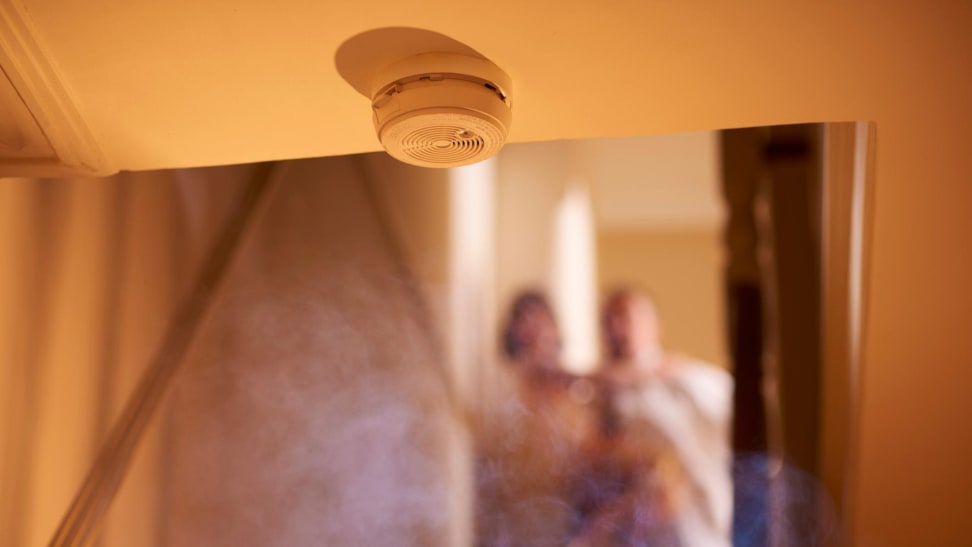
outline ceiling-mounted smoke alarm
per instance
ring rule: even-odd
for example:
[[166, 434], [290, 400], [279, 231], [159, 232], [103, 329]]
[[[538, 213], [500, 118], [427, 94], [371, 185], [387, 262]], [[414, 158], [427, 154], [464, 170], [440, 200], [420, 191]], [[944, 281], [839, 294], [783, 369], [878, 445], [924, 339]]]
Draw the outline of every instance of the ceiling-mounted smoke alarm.
[[497, 153], [506, 141], [511, 121], [511, 81], [505, 73], [486, 59], [451, 53], [425, 53], [406, 58], [381, 70], [372, 81], [371, 94], [375, 128], [379, 139], [389, 154], [406, 163], [426, 167], [456, 167], [481, 161]]

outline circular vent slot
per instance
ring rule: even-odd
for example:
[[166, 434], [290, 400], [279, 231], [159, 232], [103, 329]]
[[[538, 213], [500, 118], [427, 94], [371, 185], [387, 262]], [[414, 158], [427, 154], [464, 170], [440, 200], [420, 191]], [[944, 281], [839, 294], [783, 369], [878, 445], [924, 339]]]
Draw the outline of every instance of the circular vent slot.
[[457, 125], [419, 128], [408, 133], [402, 137], [401, 144], [402, 151], [407, 155], [422, 162], [447, 164], [464, 163], [473, 160], [487, 149], [487, 143], [481, 135]]
[[503, 145], [506, 137], [505, 128], [494, 120], [476, 112], [457, 112], [453, 110], [442, 110], [402, 116], [389, 122], [379, 137], [392, 156], [411, 164], [429, 167], [455, 167], [478, 162], [495, 154]]

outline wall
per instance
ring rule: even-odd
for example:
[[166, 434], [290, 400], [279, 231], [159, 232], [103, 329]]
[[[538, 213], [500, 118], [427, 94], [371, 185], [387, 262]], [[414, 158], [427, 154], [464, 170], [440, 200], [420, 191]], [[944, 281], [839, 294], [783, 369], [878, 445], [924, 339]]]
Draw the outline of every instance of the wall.
[[[458, 415], [450, 399], [446, 373], [408, 285], [403, 284], [390, 239], [351, 159], [293, 162], [285, 168], [246, 237], [165, 406], [151, 424], [101, 532], [102, 545], [254, 545], [383, 544], [392, 536], [414, 545], [453, 545], [469, 533], [461, 501], [452, 497], [464, 489], [452, 464], [468, 460]], [[0, 290], [11, 297], [0, 318], [4, 327], [2, 381], [3, 455], [4, 545], [45, 545], [93, 460], [93, 454], [146, 363], [242, 185], [255, 172], [245, 166], [207, 170], [128, 174], [107, 179], [67, 181], [0, 180], [4, 228], [0, 246], [5, 275]]]
[[972, 160], [962, 145], [970, 110], [945, 108], [941, 98], [918, 99], [926, 107], [920, 111], [901, 109], [895, 117], [901, 124], [877, 124], [873, 237], [866, 284], [868, 296], [860, 387], [861, 414], [856, 508], [855, 545], [958, 545], [972, 542], [967, 510], [972, 504], [972, 476], [967, 463], [972, 460], [972, 435], [962, 420], [972, 412], [972, 399], [967, 395], [972, 382], [972, 339], [965, 328], [972, 299], [968, 281], [972, 276], [972, 255], [963, 251], [972, 228], [966, 205], [972, 202]]
[[546, 295], [558, 321], [563, 343], [561, 357], [564, 368], [577, 373], [589, 372], [599, 365], [596, 270], [596, 223], [590, 201], [591, 183], [589, 174], [578, 160], [585, 143], [556, 141], [552, 142], [509, 145], [498, 156], [497, 181], [497, 248], [496, 301], [500, 324], [505, 320], [511, 304], [518, 294], [526, 290], [540, 291]]
[[553, 259], [553, 226], [557, 203], [562, 196], [570, 179], [571, 169], [564, 160], [566, 149], [563, 142], [509, 145], [498, 155], [497, 184], [497, 254], [496, 296], [501, 319], [518, 292], [527, 289], [550, 291], [552, 283], [550, 267]]
[[[557, 206], [572, 184], [587, 190], [595, 218], [596, 282], [589, 290], [598, 292], [597, 299], [617, 284], [633, 284], [649, 290], [659, 299], [667, 327], [667, 342], [677, 349], [726, 367], [721, 276], [723, 262], [720, 246], [723, 213], [719, 189], [717, 133], [704, 132], [662, 136], [551, 142], [507, 145], [498, 157], [497, 305], [502, 314], [518, 290], [537, 288], [550, 292], [555, 308], [565, 307], [554, 291], [557, 272], [553, 271]], [[596, 309], [587, 326], [593, 331], [600, 329]]]
[[699, 358], [722, 367], [729, 367], [725, 337], [725, 316], [722, 275], [724, 259], [721, 241], [721, 232], [713, 228], [698, 228], [685, 230], [617, 231], [602, 231], [598, 237], [599, 260], [598, 278], [602, 295], [619, 286], [630, 286], [647, 290], [656, 302], [663, 321], [663, 342], [670, 350]]
[[657, 301], [665, 324], [665, 342], [672, 350], [684, 352], [723, 367], [728, 366], [725, 337], [722, 234], [725, 215], [721, 194], [722, 177], [719, 161], [719, 132], [693, 132], [669, 135], [577, 141], [571, 143], [580, 156], [578, 161], [590, 179], [598, 230], [598, 285], [602, 295], [619, 285], [630, 284], [649, 291]]
[[[208, 170], [118, 175], [108, 179], [0, 180], [0, 273], [0, 287], [5, 305], [0, 308], [0, 353], [0, 445], [3, 457], [0, 471], [0, 545], [46, 545], [94, 459], [95, 453], [145, 366], [218, 227], [237, 196], [235, 188], [255, 172], [252, 166]], [[154, 533], [159, 507], [160, 432], [155, 428], [148, 436], [126, 491], [119, 499], [117, 518], [105, 525], [104, 536], [147, 545], [141, 534]]]

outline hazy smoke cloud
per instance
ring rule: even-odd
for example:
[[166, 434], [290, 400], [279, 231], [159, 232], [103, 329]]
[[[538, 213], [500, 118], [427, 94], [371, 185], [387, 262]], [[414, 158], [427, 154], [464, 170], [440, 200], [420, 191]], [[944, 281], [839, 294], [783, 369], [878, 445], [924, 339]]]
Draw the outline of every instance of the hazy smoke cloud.
[[345, 159], [296, 162], [255, 228], [173, 394], [169, 423], [172, 440], [166, 485], [169, 512], [164, 544], [184, 546], [448, 544], [455, 505], [447, 459], [452, 444], [463, 435], [449, 402], [437, 352], [424, 328], [360, 185]]

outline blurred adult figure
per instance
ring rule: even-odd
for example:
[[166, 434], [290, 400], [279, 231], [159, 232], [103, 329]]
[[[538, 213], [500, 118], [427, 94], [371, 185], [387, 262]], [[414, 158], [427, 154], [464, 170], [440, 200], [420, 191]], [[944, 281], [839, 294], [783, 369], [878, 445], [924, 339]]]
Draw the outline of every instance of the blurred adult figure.
[[579, 448], [595, 431], [596, 416], [589, 401], [594, 389], [590, 381], [563, 371], [560, 362], [561, 337], [553, 312], [545, 297], [539, 292], [527, 292], [518, 296], [512, 304], [503, 333], [502, 345], [506, 363], [500, 382], [502, 395], [483, 414], [486, 423], [480, 424], [478, 475], [479, 480], [477, 545], [486, 546], [564, 546], [567, 542], [572, 515], [568, 491], [577, 468]]
[[603, 319], [608, 358], [598, 380], [605, 397], [601, 415], [601, 436], [611, 453], [605, 455], [616, 475], [611, 483], [621, 492], [602, 502], [587, 519], [576, 545], [635, 545], [730, 546], [732, 504], [731, 453], [728, 441], [733, 383], [729, 375], [715, 366], [664, 351], [661, 341], [661, 328], [655, 304], [646, 295], [630, 290], [618, 290], [606, 300]]

